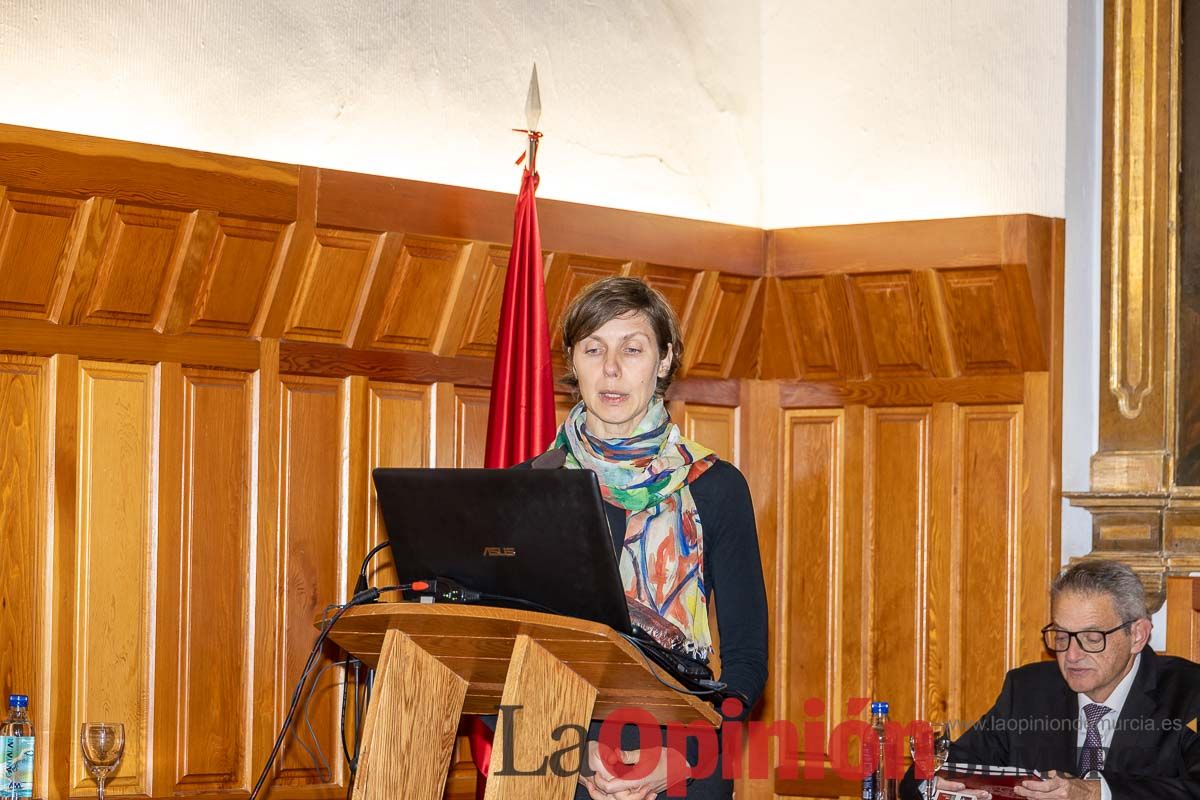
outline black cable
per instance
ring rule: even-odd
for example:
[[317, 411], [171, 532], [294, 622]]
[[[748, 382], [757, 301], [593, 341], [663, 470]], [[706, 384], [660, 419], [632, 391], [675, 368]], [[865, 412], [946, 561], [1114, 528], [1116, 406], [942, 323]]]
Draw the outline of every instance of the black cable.
[[499, 602], [526, 607], [531, 610], [552, 614], [556, 616], [564, 616], [564, 615], [548, 607], [535, 602], [513, 597], [484, 593], [479, 593], [479, 599], [491, 602]]
[[[343, 690], [340, 711], [340, 735], [343, 752], [352, 774], [356, 769], [356, 764], [350, 754], [346, 738], [346, 713], [347, 703], [350, 691], [349, 675], [347, 674], [346, 679], [343, 684]], [[352, 660], [357, 662], [357, 658]], [[357, 694], [357, 685], [355, 690]]]
[[[711, 682], [722, 688], [712, 688], [701, 690], [690, 690], [677, 685], [670, 684], [661, 677], [656, 669], [650, 668], [650, 672], [660, 683], [678, 693], [702, 697], [721, 693], [725, 685], [715, 681]], [[639, 640], [628, 634], [621, 633], [620, 635], [632, 644], [648, 667], [653, 666], [666, 670], [652, 661], [639, 645]]]
[[[363, 665], [360, 661], [355, 667], [355, 684], [354, 729], [355, 733], [354, 740], [355, 744], [353, 761], [356, 770], [358, 763], [364, 727], [364, 710], [366, 701], [364, 697], [364, 688], [362, 683], [360, 671]], [[369, 674], [374, 674], [372, 669]]]
[[304, 745], [302, 735], [295, 737], [295, 741], [303, 746], [313, 759], [316, 766], [324, 772], [326, 782], [332, 782], [332, 770], [324, 754], [309, 715], [313, 698], [320, 684], [323, 675], [329, 670], [335, 667], [348, 665], [348, 661], [334, 661], [326, 664], [318, 671], [315, 677], [310, 683], [306, 699], [304, 700], [302, 718], [315, 751], [315, 755]]
[[375, 602], [381, 593], [402, 588], [397, 586], [380, 589], [371, 588], [357, 593], [336, 611], [332, 617], [326, 619], [301, 673], [300, 679], [294, 691], [287, 714], [271, 751], [250, 795], [249, 800], [256, 800], [278, 754], [296, 712], [307, 679], [319, 657], [321, 649], [333, 626], [347, 611], [356, 606]]
[[356, 595], [368, 589], [367, 570], [370, 560], [380, 551], [390, 545], [390, 542], [386, 539], [373, 547], [364, 557], [361, 563], [359, 572], [355, 587], [355, 593]]

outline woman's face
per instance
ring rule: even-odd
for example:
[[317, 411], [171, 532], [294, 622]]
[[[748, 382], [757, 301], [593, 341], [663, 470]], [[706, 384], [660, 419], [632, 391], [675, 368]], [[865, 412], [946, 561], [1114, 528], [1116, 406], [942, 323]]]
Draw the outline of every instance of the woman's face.
[[660, 359], [654, 332], [646, 315], [639, 311], [624, 316], [613, 318], [588, 336], [576, 343], [571, 352], [571, 359], [580, 394], [588, 412], [586, 427], [593, 436], [606, 439], [629, 437], [645, 415], [653, 397], [657, 379], [667, 374], [672, 357], [670, 344], [664, 356]]

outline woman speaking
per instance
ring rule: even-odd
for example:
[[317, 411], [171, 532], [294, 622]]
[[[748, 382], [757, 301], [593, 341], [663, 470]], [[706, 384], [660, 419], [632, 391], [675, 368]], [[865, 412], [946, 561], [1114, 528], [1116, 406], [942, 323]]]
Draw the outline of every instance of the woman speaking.
[[[712, 646], [708, 605], [716, 594], [722, 683], [743, 701], [743, 717], [758, 699], [767, 675], [767, 610], [753, 509], [748, 486], [738, 469], [699, 444], [684, 439], [664, 407], [663, 397], [681, 363], [682, 343], [674, 313], [664, 298], [644, 281], [616, 276], [590, 285], [570, 306], [563, 322], [563, 341], [568, 370], [565, 380], [580, 398], [559, 430], [552, 447], [566, 452], [566, 467], [592, 470], [598, 477], [615, 546], [619, 549], [619, 565], [632, 623], [664, 646], [707, 662]], [[649, 775], [636, 781], [617, 779], [609, 765], [614, 754], [601, 754], [596, 742], [589, 742], [589, 764], [594, 775], [581, 778], [577, 798], [597, 800], [646, 800], [666, 791], [668, 758], [688, 757], [662, 750], [657, 766]], [[705, 800], [732, 797], [732, 782], [722, 777], [719, 763], [712, 776], [691, 781], [685, 797]], [[630, 743], [631, 750], [614, 755], [627, 764], [637, 760], [636, 743]]]

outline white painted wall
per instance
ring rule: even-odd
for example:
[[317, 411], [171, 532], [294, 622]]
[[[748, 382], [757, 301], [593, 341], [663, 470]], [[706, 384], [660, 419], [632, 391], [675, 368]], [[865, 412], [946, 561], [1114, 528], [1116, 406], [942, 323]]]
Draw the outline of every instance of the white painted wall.
[[763, 0], [763, 218], [766, 228], [1015, 213], [1063, 217], [1067, 3], [1039, 0]]
[[522, 148], [523, 106], [530, 64], [538, 61], [544, 101], [541, 196], [668, 214], [771, 227], [1017, 212], [1062, 216], [1067, 4], [1042, 0], [696, 0], [422, 0], [9, 0], [0, 11], [0, 120], [11, 123], [513, 192], [520, 176], [512, 161]]
[[[1101, 137], [1103, 46], [1103, 5], [1095, 0], [1070, 0], [1068, 15], [1068, 52], [1066, 106], [1065, 213], [1066, 221], [1064, 308], [1062, 485], [1063, 491], [1081, 491], [1089, 489], [1089, 459], [1098, 447], [1100, 255]], [[1064, 563], [1091, 550], [1091, 516], [1085, 510], [1072, 507], [1064, 500], [1062, 512], [1062, 555]]]
[[9, 0], [0, 6], [0, 116], [3, 122], [298, 163], [514, 192], [521, 176], [513, 162], [525, 143], [511, 128], [523, 128], [526, 89], [532, 63], [539, 64], [543, 102], [540, 196], [751, 225], [759, 221], [759, 29], [757, 4], [714, 0], [495, 0]]

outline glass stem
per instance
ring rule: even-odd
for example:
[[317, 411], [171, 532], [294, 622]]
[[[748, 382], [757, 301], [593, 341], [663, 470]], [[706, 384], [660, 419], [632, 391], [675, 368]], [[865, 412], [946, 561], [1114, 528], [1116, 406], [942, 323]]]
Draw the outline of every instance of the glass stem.
[[97, 776], [98, 792], [98, 800], [104, 800], [105, 796], [105, 789], [106, 775], [102, 773]]

